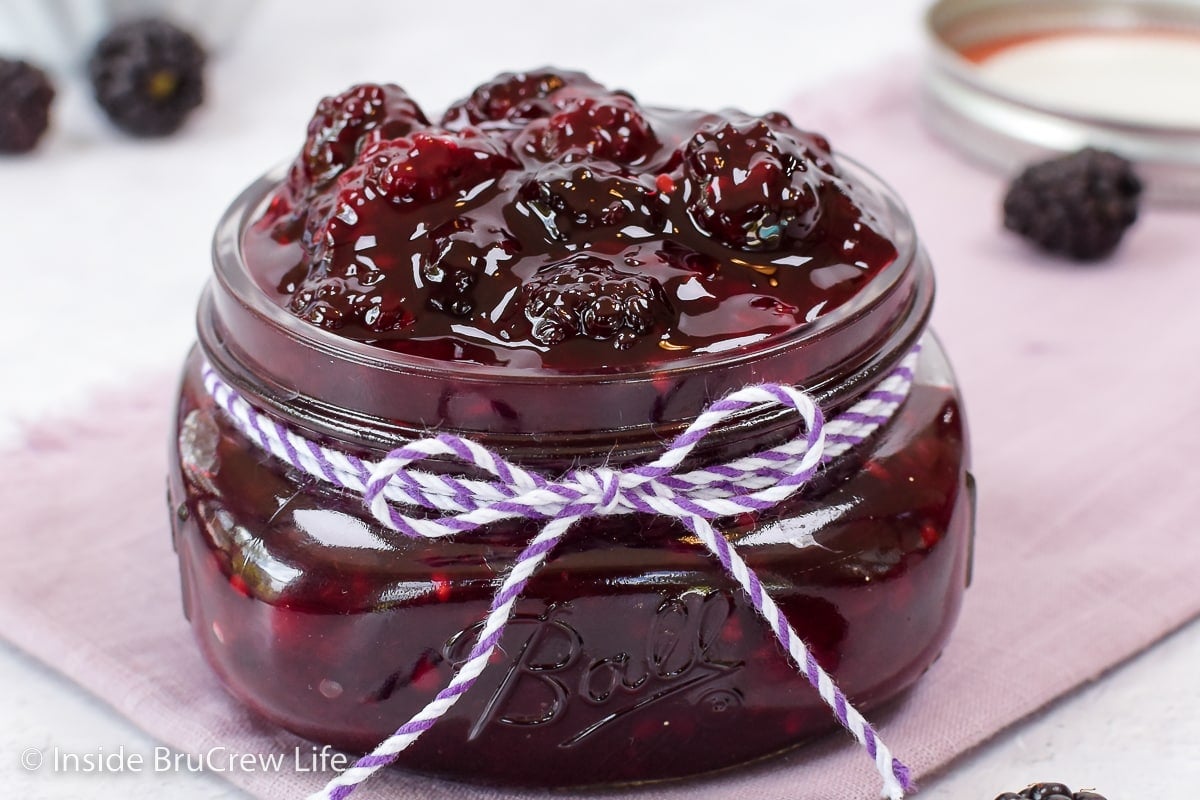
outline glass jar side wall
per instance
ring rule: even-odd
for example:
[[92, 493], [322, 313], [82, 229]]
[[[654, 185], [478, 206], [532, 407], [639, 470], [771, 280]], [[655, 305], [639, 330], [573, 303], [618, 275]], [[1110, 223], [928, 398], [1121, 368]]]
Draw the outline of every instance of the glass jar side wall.
[[[582, 522], [531, 583], [492, 665], [453, 711], [401, 757], [408, 768], [466, 779], [546, 786], [597, 784], [679, 777], [742, 763], [789, 747], [835, 725], [833, 717], [790, 664], [731, 579], [671, 520], [629, 516]], [[502, 525], [450, 542], [411, 542], [377, 525], [352, 497], [323, 487], [270, 459], [230, 427], [202, 389], [196, 352], [185, 369], [170, 487], [187, 612], [205, 655], [232, 693], [267, 718], [305, 737], [353, 751], [369, 750], [444, 687], [484, 614], [499, 575], [536, 529], [528, 523]], [[941, 650], [957, 615], [967, 573], [971, 521], [965, 430], [957, 391], [939, 347], [928, 337], [912, 393], [891, 424], [849, 461], [772, 511], [723, 521], [723, 527], [815, 653], [856, 703], [868, 709], [896, 696], [920, 676]]]

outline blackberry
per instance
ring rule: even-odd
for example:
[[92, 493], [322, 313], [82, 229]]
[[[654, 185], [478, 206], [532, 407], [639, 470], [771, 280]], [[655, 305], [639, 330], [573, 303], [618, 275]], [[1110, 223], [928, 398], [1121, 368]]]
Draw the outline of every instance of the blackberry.
[[627, 349], [640, 337], [648, 334], [670, 315], [670, 307], [659, 281], [647, 275], [622, 271], [607, 259], [592, 254], [581, 254], [541, 268], [537, 278], [524, 285], [524, 310], [535, 340], [549, 346], [577, 336], [598, 340], [611, 340], [616, 349]]
[[316, 260], [326, 258], [328, 249], [348, 244], [364, 234], [374, 235], [389, 223], [379, 216], [387, 209], [410, 209], [451, 198], [464, 202], [466, 196], [482, 192], [504, 172], [517, 166], [492, 141], [472, 129], [456, 133], [418, 131], [409, 137], [378, 140], [366, 146], [330, 187], [315, 197], [307, 211], [303, 241]]
[[[436, 202], [452, 196], [462, 197], [497, 179], [503, 172], [517, 168], [517, 164], [509, 158], [495, 141], [473, 129], [465, 129], [455, 133], [416, 132], [409, 138], [382, 142], [377, 146], [388, 160], [375, 183], [376, 190], [396, 206], [403, 206]], [[372, 151], [369, 147], [363, 154], [363, 160], [370, 158]]]
[[49, 110], [56, 92], [44, 71], [25, 61], [0, 58], [0, 153], [24, 153], [33, 149], [49, 125]]
[[1075, 153], [1029, 166], [1014, 180], [1007, 193], [1003, 206], [1005, 227], [1028, 239], [1046, 251], [1080, 261], [1096, 260], [1107, 256], [1117, 247], [1127, 228], [1136, 221], [1142, 185], [1129, 162], [1112, 153], [1091, 148], [1086, 148]]
[[365, 334], [374, 335], [389, 333], [405, 329], [414, 324], [416, 318], [405, 305], [405, 298], [379, 292], [374, 287], [379, 279], [379, 274], [369, 272], [365, 275], [341, 277], [325, 274], [305, 279], [298, 285], [288, 307], [290, 311], [311, 324], [330, 330], [338, 330], [355, 326]]
[[787, 241], [802, 240], [814, 230], [821, 212], [819, 193], [828, 176], [820, 167], [831, 160], [829, 154], [814, 152], [826, 143], [813, 137], [804, 142], [802, 132], [780, 126], [778, 117], [772, 121], [738, 116], [721, 124], [705, 126], [692, 137], [683, 150], [686, 178], [698, 187], [689, 209], [698, 228], [731, 248], [747, 250], [776, 250]]
[[655, 200], [655, 191], [632, 178], [625, 177], [602, 168], [585, 165], [549, 164], [538, 171], [518, 192], [519, 203], [545, 225], [547, 242], [557, 242], [599, 229], [615, 229], [614, 237], [623, 238], [640, 236], [649, 237], [662, 230], [666, 220], [661, 207]]
[[352, 164], [361, 150], [371, 143], [367, 138], [390, 139], [405, 136], [415, 130], [428, 126], [428, 121], [423, 112], [401, 87], [392, 84], [359, 84], [338, 95], [322, 99], [309, 123], [303, 150], [294, 167], [300, 174], [292, 179], [300, 188], [328, 183]]
[[447, 110], [442, 121], [442, 126], [455, 131], [470, 125], [510, 127], [519, 128], [529, 121], [550, 116], [556, 109], [550, 98], [565, 87], [576, 87], [586, 90], [603, 91], [603, 87], [581, 72], [555, 70], [548, 67], [524, 73], [502, 73], [492, 80], [477, 87], [468, 98], [458, 101]]
[[1018, 793], [1006, 792], [996, 797], [995, 800], [1106, 800], [1103, 796], [1088, 790], [1073, 792], [1064, 784], [1053, 782], [1032, 783]]
[[473, 290], [482, 275], [494, 275], [520, 252], [520, 245], [504, 229], [478, 224], [471, 217], [461, 216], [448, 221], [429, 233], [431, 247], [427, 258], [421, 262], [421, 276], [429, 284], [430, 292], [427, 304], [436, 311], [463, 318], [471, 316], [475, 309]]
[[88, 68], [96, 100], [117, 128], [136, 136], [153, 137], [169, 135], [179, 129], [191, 111], [202, 103], [204, 95], [204, 70], [206, 55], [200, 44], [189, 33], [162, 19], [146, 18], [118, 24], [99, 41], [90, 58]]
[[546, 119], [533, 122], [524, 136], [530, 140], [522, 146], [529, 154], [541, 160], [569, 163], [591, 158], [602, 159], [621, 164], [639, 164], [658, 148], [659, 144], [648, 122], [632, 98], [619, 94], [596, 96], [577, 89], [567, 88], [560, 91], [554, 100], [558, 110]]

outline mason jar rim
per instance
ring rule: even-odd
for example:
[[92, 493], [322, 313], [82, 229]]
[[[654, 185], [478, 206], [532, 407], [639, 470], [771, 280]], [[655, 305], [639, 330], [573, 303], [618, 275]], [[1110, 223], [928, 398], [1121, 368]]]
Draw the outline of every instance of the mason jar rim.
[[843, 177], [870, 196], [871, 210], [896, 247], [898, 255], [854, 296], [813, 322], [742, 348], [671, 359], [634, 370], [555, 371], [437, 360], [400, 353], [337, 335], [292, 316], [256, 282], [244, 257], [243, 234], [260, 213], [284, 174], [279, 168], [257, 180], [236, 199], [218, 224], [213, 242], [214, 278], [201, 298], [197, 319], [200, 346], [214, 368], [253, 402], [302, 428], [374, 447], [435, 428], [496, 438], [557, 434], [571, 438], [581, 448], [606, 446], [616, 432], [649, 442], [680, 429], [720, 396], [753, 383], [783, 383], [803, 388], [828, 412], [843, 408], [894, 367], [925, 330], [932, 303], [934, 276], [907, 210], [891, 188], [856, 162], [839, 156]]

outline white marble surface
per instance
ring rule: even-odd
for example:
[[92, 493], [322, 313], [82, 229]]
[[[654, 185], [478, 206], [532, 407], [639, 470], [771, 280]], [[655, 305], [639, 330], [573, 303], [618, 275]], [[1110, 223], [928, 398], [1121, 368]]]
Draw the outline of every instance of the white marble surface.
[[[108, 129], [91, 107], [79, 75], [62, 74], [53, 132], [33, 157], [0, 160], [0, 209], [4, 298], [0, 306], [0, 361], [5, 377], [0, 399], [0, 443], [14, 440], [23, 421], [81, 409], [91, 390], [115, 386], [137, 372], [173, 368], [191, 341], [194, 301], [208, 273], [208, 242], [214, 222], [238, 188], [296, 148], [315, 99], [362, 79], [402, 82], [427, 108], [441, 108], [476, 82], [502, 69], [551, 63], [585, 69], [604, 82], [633, 88], [643, 101], [687, 106], [738, 105], [755, 112], [782, 105], [797, 91], [919, 47], [922, 0], [659, 2], [617, 0], [584, 6], [521, 0], [440, 4], [383, 2], [323, 3], [262, 1], [239, 37], [211, 67], [211, 100], [180, 136], [161, 142], [129, 142]], [[920, 796], [938, 800], [986, 800], [1035, 779], [1098, 787], [1113, 800], [1185, 797], [1200, 781], [1200, 683], [1200, 626], [1194, 624], [1112, 674], [1003, 735], [926, 785]], [[243, 797], [217, 776], [184, 773], [84, 774], [22, 769], [29, 748], [46, 753], [153, 753], [155, 744], [106, 707], [23, 654], [0, 644], [0, 798], [103, 798], [143, 793], [185, 800]], [[8, 29], [0, 41], [21, 41]]]

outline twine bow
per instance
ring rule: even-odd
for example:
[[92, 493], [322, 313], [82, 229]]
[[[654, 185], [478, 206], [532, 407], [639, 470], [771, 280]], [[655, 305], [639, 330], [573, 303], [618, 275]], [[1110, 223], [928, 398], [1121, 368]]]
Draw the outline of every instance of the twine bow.
[[[479, 677], [502, 637], [513, 608], [531, 578], [577, 521], [588, 517], [643, 513], [672, 517], [696, 537], [738, 583], [793, 662], [840, 721], [872, 758], [883, 782], [883, 795], [898, 800], [912, 787], [908, 768], [894, 756], [820, 665], [736, 549], [711, 524], [716, 518], [770, 509], [800, 489], [823, 464], [863, 440], [892, 416], [911, 388], [916, 349], [872, 392], [828, 424], [811, 397], [796, 388], [771, 383], [743, 388], [713, 403], [651, 463], [620, 470], [604, 467], [574, 469], [554, 480], [514, 464], [470, 439], [443, 433], [405, 444], [374, 464], [316, 443], [253, 408], [206, 364], [203, 375], [207, 390], [247, 437], [278, 457], [317, 478], [360, 494], [371, 514], [384, 526], [409, 537], [434, 539], [461, 534], [507, 519], [534, 519], [546, 522], [505, 573], [469, 655], [457, 668], [450, 683], [436, 697], [372, 751], [333, 779], [308, 800], [342, 800], [376, 771], [389, 764], [448, 711]], [[680, 464], [713, 429], [735, 414], [771, 408], [784, 408], [800, 418], [800, 433], [785, 443], [727, 462], [679, 473]], [[414, 465], [433, 458], [455, 460], [488, 474], [491, 479], [471, 479], [413, 469]], [[402, 513], [400, 506], [441, 512], [432, 518]]]

